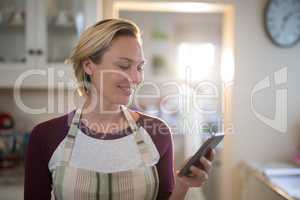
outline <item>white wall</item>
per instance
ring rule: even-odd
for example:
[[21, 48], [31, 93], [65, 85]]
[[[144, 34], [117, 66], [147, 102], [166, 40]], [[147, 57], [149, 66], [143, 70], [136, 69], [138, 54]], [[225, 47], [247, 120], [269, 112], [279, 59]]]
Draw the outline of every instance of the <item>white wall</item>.
[[[290, 160], [293, 155], [298, 151], [297, 146], [299, 146], [300, 140], [298, 135], [299, 131], [294, 129], [297, 124], [300, 120], [300, 109], [298, 105], [300, 98], [300, 94], [298, 93], [297, 86], [300, 82], [298, 76], [300, 72], [299, 64], [300, 44], [290, 49], [281, 49], [274, 46], [267, 37], [263, 25], [263, 10], [267, 0], [256, 0], [248, 1], [244, 0], [236, 1], [236, 62], [235, 83], [233, 103], [234, 107], [233, 115], [234, 117], [235, 133], [230, 139], [232, 146], [232, 155], [233, 161], [232, 166], [236, 167], [238, 162], [242, 160], [250, 161], [254, 160], [259, 161], [273, 161]], [[274, 85], [256, 96], [255, 100], [255, 104], [258, 111], [270, 117], [274, 117], [275, 103], [275, 89], [288, 87], [288, 129], [286, 133], [281, 133], [266, 125], [256, 118], [250, 108], [250, 97], [251, 91], [256, 83], [261, 80], [270, 75], [271, 83], [274, 84], [273, 73], [283, 67], [288, 67], [288, 83], [279, 87], [274, 88]], [[235, 200], [239, 198], [236, 191]], [[240, 184], [236, 181], [235, 186]]]
[[[236, 154], [236, 160], [245, 156], [249, 159], [263, 160], [288, 159], [289, 154], [295, 152], [296, 144], [300, 142], [295, 140], [293, 128], [299, 120], [300, 109], [298, 103], [300, 99], [300, 95], [296, 88], [300, 81], [298, 77], [300, 70], [299, 66], [300, 44], [291, 49], [281, 49], [274, 46], [266, 36], [262, 22], [263, 8], [266, 2], [261, 0], [249, 1], [237, 1], [236, 34], [236, 63], [234, 105], [235, 106], [234, 117], [236, 132], [234, 143], [237, 145], [235, 150], [244, 150]], [[273, 86], [262, 94], [258, 94], [255, 100], [259, 111], [265, 114], [273, 117], [275, 108], [275, 89], [288, 87], [288, 129], [287, 133], [281, 133], [267, 126], [256, 118], [250, 109], [250, 97], [251, 91], [256, 83], [261, 80], [270, 75], [271, 83], [274, 83], [273, 78], [273, 73], [283, 67], [288, 67], [288, 84], [275, 88]], [[258, 153], [253, 153], [253, 145], [261, 151]], [[266, 147], [270, 147], [270, 151], [266, 151]]]

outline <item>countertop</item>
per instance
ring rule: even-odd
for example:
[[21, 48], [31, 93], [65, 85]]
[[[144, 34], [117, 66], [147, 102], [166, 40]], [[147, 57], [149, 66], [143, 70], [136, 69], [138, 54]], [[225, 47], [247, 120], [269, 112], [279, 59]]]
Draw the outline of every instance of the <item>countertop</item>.
[[[251, 174], [263, 183], [272, 190], [278, 194], [282, 197], [287, 200], [299, 200], [299, 198], [294, 196], [289, 193], [287, 189], [278, 184], [274, 181], [272, 176], [270, 177], [264, 174], [264, 170], [266, 169], [266, 165], [257, 163], [243, 163], [247, 171], [248, 170], [249, 170]], [[290, 163], [285, 165], [288, 167], [297, 168], [297, 166]], [[291, 178], [293, 175], [283, 176], [283, 175], [280, 177], [286, 178], [284, 177]], [[299, 177], [300, 176], [296, 175], [295, 176]]]

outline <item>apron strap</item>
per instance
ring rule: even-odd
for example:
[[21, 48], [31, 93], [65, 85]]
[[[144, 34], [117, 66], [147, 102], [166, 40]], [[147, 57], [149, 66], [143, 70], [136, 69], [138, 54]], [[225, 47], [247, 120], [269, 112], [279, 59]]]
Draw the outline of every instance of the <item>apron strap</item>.
[[[145, 142], [143, 136], [142, 136], [136, 123], [132, 117], [128, 110], [125, 106], [121, 105], [121, 109], [123, 112], [127, 121], [128, 121], [130, 127], [133, 132], [134, 139], [138, 147], [141, 157], [141, 162], [140, 166], [145, 166], [145, 164], [147, 160], [151, 160], [152, 157], [151, 152], [149, 146]], [[78, 125], [80, 120], [82, 109], [78, 108], [75, 113], [74, 118], [73, 116], [72, 122], [67, 135], [65, 143], [64, 150], [63, 162], [67, 162], [67, 164], [70, 160], [74, 144], [75, 144], [75, 139], [78, 132]]]
[[138, 127], [135, 121], [131, 115], [128, 110], [125, 106], [121, 105], [121, 109], [123, 112], [127, 121], [128, 121], [129, 125], [133, 132], [136, 132], [138, 129]]
[[64, 148], [63, 162], [69, 162], [69, 161], [71, 157], [72, 152], [75, 141], [76, 136], [78, 132], [78, 125], [80, 120], [82, 108], [78, 108], [75, 113], [74, 117], [73, 117], [71, 125], [69, 129], [68, 134], [67, 134], [65, 143]]
[[138, 127], [135, 121], [132, 117], [128, 110], [125, 106], [121, 105], [121, 109], [123, 112], [128, 122], [131, 129], [132, 129], [134, 138], [140, 152], [141, 158], [142, 161], [140, 165], [143, 166], [145, 166], [146, 161], [151, 159], [151, 152], [149, 147], [148, 144], [146, 144], [143, 137], [140, 132]]
[[76, 137], [78, 130], [77, 132], [78, 128], [78, 127], [80, 120], [82, 109], [80, 108], [79, 107], [76, 111], [72, 121], [71, 126], [69, 130], [68, 135], [75, 137]]

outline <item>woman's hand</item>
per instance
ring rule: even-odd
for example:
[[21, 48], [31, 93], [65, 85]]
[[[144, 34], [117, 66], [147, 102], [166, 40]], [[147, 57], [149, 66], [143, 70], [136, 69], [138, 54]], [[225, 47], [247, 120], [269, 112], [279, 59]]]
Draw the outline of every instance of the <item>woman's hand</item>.
[[[199, 187], [203, 185], [208, 179], [212, 166], [212, 162], [214, 158], [215, 154], [215, 150], [210, 149], [206, 157], [203, 157], [199, 160], [201, 164], [201, 169], [193, 165], [190, 169], [191, 172], [192, 173], [187, 176], [179, 176], [178, 174], [179, 170], [176, 172], [177, 176], [177, 180], [180, 181], [181, 185], [188, 187]], [[188, 159], [184, 162], [186, 163], [189, 159]]]
[[[201, 164], [203, 169], [201, 169], [195, 166], [192, 166], [190, 170], [191, 174], [188, 176], [178, 176], [179, 170], [175, 173], [177, 174], [175, 188], [169, 199], [170, 200], [184, 200], [189, 187], [199, 187], [203, 185], [208, 179], [208, 177], [210, 173], [212, 165], [211, 162], [213, 161], [215, 154], [215, 150], [210, 149], [206, 157], [199, 160]], [[184, 162], [186, 163], [189, 159], [188, 159]]]

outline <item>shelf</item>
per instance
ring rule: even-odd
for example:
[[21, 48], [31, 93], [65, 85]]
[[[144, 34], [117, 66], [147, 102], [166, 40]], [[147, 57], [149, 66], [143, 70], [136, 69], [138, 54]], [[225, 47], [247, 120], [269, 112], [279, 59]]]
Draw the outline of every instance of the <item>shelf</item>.
[[48, 27], [48, 31], [51, 32], [75, 32], [76, 34], [76, 29], [75, 25], [66, 26], [51, 24], [49, 24]]
[[[82, 24], [83, 27], [90, 24], [94, 24], [97, 20], [98, 12], [103, 12], [96, 8], [98, 4], [97, 0], [85, 1], [75, 1], [66, 7], [58, 1], [50, 4], [43, 0], [27, 0], [8, 3], [4, 2], [3, 7], [2, 19], [0, 23], [0, 32], [2, 48], [2, 53], [0, 56], [0, 74], [2, 75], [0, 79], [0, 88], [4, 88], [11, 89], [15, 87], [15, 81], [20, 79], [23, 75], [27, 77], [18, 87], [28, 89], [46, 89], [57, 88], [72, 89], [75, 87], [70, 85], [70, 82], [75, 82], [72, 66], [63, 64], [64, 58], [68, 56], [76, 42], [78, 34], [74, 18], [68, 18], [78, 13], [82, 14], [83, 19]], [[27, 74], [32, 70], [38, 70], [34, 75]], [[48, 73], [54, 73], [52, 78], [48, 77]], [[49, 83], [49, 79], [55, 79]]]
[[24, 24], [16, 25], [4, 24], [0, 24], [0, 32], [24, 32], [25, 34], [25, 26]]
[[53, 89], [57, 88], [66, 89], [72, 89], [76, 88], [76, 80], [73, 73], [73, 69], [71, 65], [68, 65], [60, 63], [55, 63], [53, 64], [48, 64], [44, 66], [37, 67], [31, 66], [24, 64], [0, 64], [0, 74], [6, 74], [0, 80], [0, 88], [5, 89], [19, 88], [26, 89]]
[[5, 61], [1, 61], [2, 57], [3, 58], [0, 54], [0, 65], [5, 65], [16, 64], [20, 65], [25, 64], [26, 60], [24, 60], [24, 58], [21, 60], [16, 60], [18, 61], [13, 60]]

